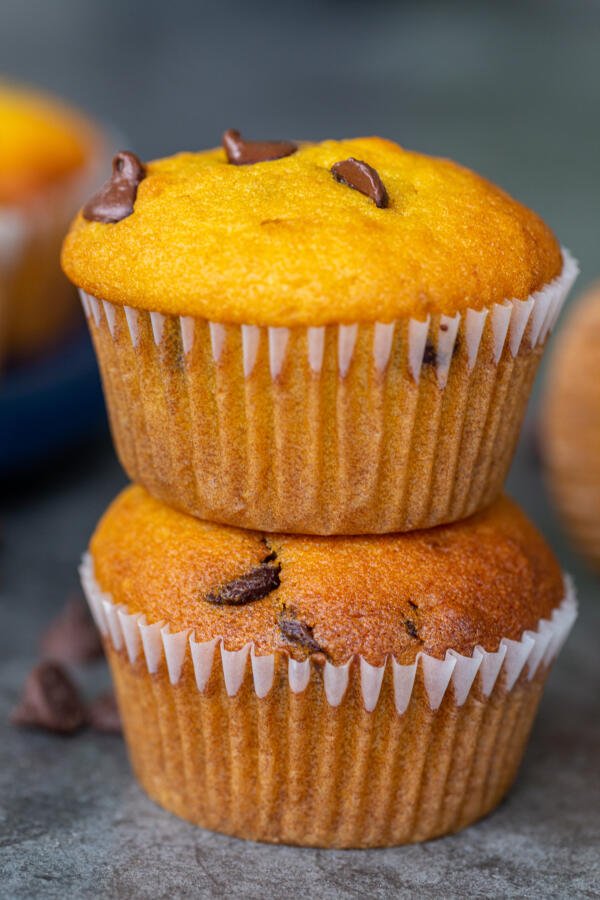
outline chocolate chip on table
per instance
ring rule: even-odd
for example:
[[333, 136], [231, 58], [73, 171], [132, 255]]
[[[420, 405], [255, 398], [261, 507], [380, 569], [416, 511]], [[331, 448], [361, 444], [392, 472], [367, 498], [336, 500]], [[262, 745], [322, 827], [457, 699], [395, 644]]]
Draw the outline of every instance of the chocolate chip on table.
[[83, 217], [88, 220], [107, 224], [119, 222], [132, 214], [139, 184], [146, 177], [146, 168], [139, 158], [133, 153], [129, 151], [121, 151], [114, 156], [112, 164], [112, 175], [86, 204], [82, 211]]
[[280, 564], [274, 566], [270, 564], [271, 553], [264, 562], [239, 578], [233, 580], [220, 587], [217, 591], [211, 592], [205, 598], [207, 602], [217, 605], [226, 605], [239, 606], [262, 599], [280, 586]]
[[11, 715], [11, 722], [18, 726], [42, 728], [56, 733], [69, 734], [79, 730], [87, 721], [86, 709], [78, 690], [65, 669], [59, 663], [49, 661], [38, 664], [30, 673], [25, 683], [21, 700]]
[[314, 653], [323, 653], [325, 652], [315, 639], [313, 633], [313, 628], [305, 623], [300, 621], [290, 614], [284, 607], [279, 620], [279, 627], [282, 634], [289, 642], [296, 644]]
[[118, 707], [114, 695], [112, 691], [108, 691], [97, 698], [89, 705], [89, 723], [92, 729], [100, 732], [117, 734], [122, 732], [122, 725]]
[[85, 663], [100, 657], [103, 653], [101, 641], [97, 630], [91, 618], [84, 600], [80, 595], [74, 595], [68, 599], [60, 613], [50, 624], [40, 640], [40, 654], [43, 659], [69, 663]]
[[389, 203], [387, 191], [377, 171], [366, 163], [351, 157], [345, 160], [335, 163], [331, 168], [331, 172], [337, 181], [360, 192], [370, 198], [378, 208], [387, 208]]
[[223, 145], [229, 163], [235, 165], [245, 165], [274, 160], [289, 156], [297, 151], [297, 145], [289, 141], [250, 141], [243, 139], [239, 131], [230, 128], [223, 134]]

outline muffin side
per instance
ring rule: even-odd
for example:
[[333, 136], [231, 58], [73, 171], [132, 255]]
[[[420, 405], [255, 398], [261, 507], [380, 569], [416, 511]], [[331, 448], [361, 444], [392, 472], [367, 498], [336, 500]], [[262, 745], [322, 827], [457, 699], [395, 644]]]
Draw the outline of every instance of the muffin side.
[[546, 341], [578, 268], [567, 253], [561, 277], [529, 300], [496, 305], [492, 310], [387, 323], [288, 329], [229, 325], [145, 312], [82, 296], [100, 365], [116, 449], [129, 476], [166, 502], [199, 517], [255, 529], [328, 534], [392, 532], [433, 526], [472, 514], [498, 497], [509, 467], [535, 372]]

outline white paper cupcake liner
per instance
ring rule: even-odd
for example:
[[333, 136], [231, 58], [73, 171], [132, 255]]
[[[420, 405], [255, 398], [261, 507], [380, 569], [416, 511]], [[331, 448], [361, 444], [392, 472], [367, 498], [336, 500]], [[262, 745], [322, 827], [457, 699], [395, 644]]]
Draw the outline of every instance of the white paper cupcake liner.
[[334, 534], [394, 533], [461, 520], [490, 504], [501, 492], [544, 343], [577, 272], [577, 265], [565, 249], [562, 274], [534, 296], [451, 317], [435, 314], [423, 321], [401, 319], [391, 323], [361, 323], [291, 328], [223, 324], [124, 307], [81, 294], [99, 361], [115, 445], [129, 477], [165, 503], [202, 519], [267, 532]]
[[[563, 269], [558, 277], [525, 300], [509, 299], [488, 309], [481, 310], [469, 309], [452, 317], [444, 315], [419, 320], [411, 318], [408, 324], [408, 366], [414, 379], [418, 384], [428, 341], [435, 347], [437, 380], [440, 388], [445, 388], [458, 332], [462, 323], [466, 344], [469, 369], [474, 369], [488, 317], [491, 325], [493, 348], [493, 360], [497, 365], [506, 347], [515, 358], [524, 340], [532, 348], [544, 343], [556, 322], [564, 302], [579, 272], [578, 264], [567, 249], [563, 248]], [[274, 381], [278, 378], [285, 363], [291, 329], [284, 327], [261, 327], [249, 324], [229, 326], [209, 321], [213, 363], [218, 365], [227, 341], [232, 339], [232, 329], [239, 329], [243, 371], [246, 378], [252, 375], [263, 333], [268, 341], [270, 374]], [[194, 345], [196, 320], [189, 316], [168, 317], [157, 311], [147, 312], [128, 306], [123, 306], [131, 345], [135, 348], [140, 340], [140, 317], [149, 316], [155, 345], [160, 347], [165, 331], [166, 318], [178, 320], [184, 354], [188, 356]], [[80, 290], [81, 301], [86, 315], [98, 327], [105, 325], [114, 339], [118, 306]], [[372, 353], [376, 368], [381, 373], [387, 368], [398, 322], [385, 323], [376, 322], [373, 327]], [[337, 325], [338, 366], [340, 377], [345, 378], [350, 369], [361, 323]], [[310, 369], [316, 374], [321, 372], [325, 343], [325, 326], [307, 328], [307, 356]]]
[[[456, 706], [462, 706], [477, 683], [484, 697], [489, 697], [498, 681], [510, 692], [524, 670], [530, 682], [540, 667], [548, 667], [557, 656], [566, 639], [577, 616], [575, 592], [570, 578], [565, 576], [565, 597], [548, 620], [541, 619], [535, 630], [525, 630], [518, 641], [502, 638], [497, 651], [491, 652], [477, 646], [470, 658], [449, 649], [442, 660], [420, 652], [412, 665], [401, 665], [391, 656], [380, 666], [374, 666], [362, 657], [358, 657], [361, 689], [365, 710], [372, 711], [377, 705], [386, 666], [392, 666], [395, 708], [400, 716], [406, 711], [411, 699], [419, 665], [431, 710], [439, 708], [448, 689], [452, 685]], [[163, 621], [150, 623], [142, 613], [130, 614], [124, 605], [115, 604], [110, 595], [101, 590], [95, 579], [92, 557], [86, 552], [80, 568], [81, 581], [94, 620], [101, 634], [119, 651], [125, 650], [131, 665], [142, 659], [149, 674], [156, 674], [164, 662], [171, 685], [178, 684], [187, 654], [191, 659], [198, 692], [204, 692], [214, 665], [221, 665], [227, 694], [231, 698], [237, 694], [247, 676], [249, 659], [254, 690], [258, 698], [265, 698], [272, 688], [275, 668], [275, 654], [255, 655], [253, 643], [248, 643], [238, 650], [226, 650], [222, 637], [199, 643], [191, 629], [172, 633], [169, 624]], [[324, 664], [323, 685], [327, 701], [334, 708], [342, 703], [348, 684], [351, 659], [342, 665]], [[300, 661], [288, 658], [288, 686], [293, 693], [302, 693], [307, 687], [311, 677], [311, 660]]]

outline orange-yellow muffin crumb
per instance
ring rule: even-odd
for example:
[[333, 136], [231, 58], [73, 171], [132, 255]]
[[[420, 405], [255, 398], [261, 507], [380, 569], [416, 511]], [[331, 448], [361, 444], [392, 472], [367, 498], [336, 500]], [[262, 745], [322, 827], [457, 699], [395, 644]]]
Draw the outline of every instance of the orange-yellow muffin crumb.
[[[300, 145], [292, 155], [251, 165], [230, 165], [222, 149], [182, 154], [150, 163], [138, 190], [133, 214], [114, 224], [77, 218], [63, 248], [63, 265], [71, 280], [92, 295], [117, 303], [170, 314], [197, 316], [221, 322], [277, 326], [312, 325], [394, 319], [485, 308], [509, 298], [523, 299], [553, 279], [562, 269], [559, 243], [539, 217], [487, 181], [455, 163], [414, 153], [378, 137]], [[330, 167], [351, 156], [365, 162], [379, 173], [389, 199], [388, 208], [378, 208], [370, 198], [335, 180]]]

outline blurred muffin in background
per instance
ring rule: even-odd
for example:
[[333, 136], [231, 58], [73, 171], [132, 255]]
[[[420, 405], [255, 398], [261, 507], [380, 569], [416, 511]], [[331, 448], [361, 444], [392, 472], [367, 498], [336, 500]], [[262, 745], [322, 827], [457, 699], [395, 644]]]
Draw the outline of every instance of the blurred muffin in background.
[[78, 113], [63, 106], [61, 102], [34, 91], [0, 81], [0, 358], [22, 358], [32, 356], [69, 328], [77, 312], [75, 293], [60, 271], [59, 260], [60, 243], [70, 217], [95, 182], [100, 158], [104, 154], [103, 140], [93, 125]]
[[542, 411], [542, 450], [548, 481], [553, 498], [575, 545], [590, 561], [595, 568], [600, 571], [600, 360], [598, 349], [600, 342], [600, 282], [596, 282], [577, 303], [559, 336], [551, 361]]

